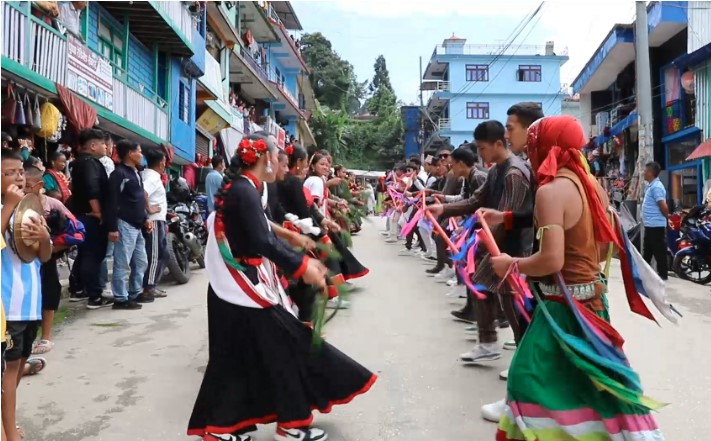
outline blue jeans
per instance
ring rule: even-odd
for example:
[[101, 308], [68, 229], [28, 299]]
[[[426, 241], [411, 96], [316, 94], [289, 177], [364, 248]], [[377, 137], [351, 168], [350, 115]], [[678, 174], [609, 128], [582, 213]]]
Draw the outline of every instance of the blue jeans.
[[105, 289], [107, 284], [109, 283], [108, 270], [108, 259], [112, 257], [114, 252], [114, 243], [109, 241], [108, 244], [105, 257], [104, 258], [101, 265], [100, 276], [100, 282], [101, 286]]
[[147, 266], [147, 261], [145, 241], [141, 229], [135, 227], [120, 219], [118, 219], [118, 226], [119, 240], [115, 243], [114, 252], [112, 287], [113, 294], [116, 302], [124, 302], [130, 300], [134, 300], [143, 292], [143, 279]]

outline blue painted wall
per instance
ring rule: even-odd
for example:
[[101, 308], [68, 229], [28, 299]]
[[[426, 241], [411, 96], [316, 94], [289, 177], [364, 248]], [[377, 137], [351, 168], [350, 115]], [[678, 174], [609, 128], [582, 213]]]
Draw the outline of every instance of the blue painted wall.
[[[135, 86], [142, 85], [146, 89], [144, 93], [149, 96], [153, 96], [154, 74], [154, 66], [153, 52], [140, 42], [133, 35], [129, 35], [129, 40], [127, 56], [127, 72], [129, 84]], [[113, 27], [121, 30], [125, 30], [125, 25], [121, 23], [105, 10], [97, 3], [97, 2], [89, 3], [89, 13], [87, 33], [87, 42], [90, 49], [99, 52], [99, 45], [98, 30], [100, 18]]]
[[187, 161], [192, 162], [195, 160], [195, 140], [196, 136], [195, 131], [196, 124], [195, 123], [196, 81], [193, 79], [188, 79], [191, 91], [190, 96], [188, 123], [183, 122], [180, 118], [179, 99], [181, 76], [183, 71], [180, 60], [176, 58], [171, 59], [170, 76], [171, 85], [170, 90], [170, 106], [171, 110], [170, 125], [170, 141], [176, 150], [176, 154]]
[[401, 110], [403, 115], [404, 137], [404, 147], [405, 157], [407, 158], [413, 155], [420, 153], [419, 133], [420, 129], [420, 109], [415, 106], [403, 106]]
[[[557, 115], [561, 113], [562, 96], [559, 92], [560, 88], [560, 66], [568, 57], [542, 56], [522, 56], [504, 57], [492, 63], [493, 56], [488, 55], [437, 55], [439, 61], [449, 63], [450, 92], [439, 92], [444, 97], [449, 99], [449, 106], [442, 115], [450, 119], [451, 129], [442, 131], [443, 136], [449, 136], [451, 144], [456, 147], [466, 140], [471, 141], [474, 128], [485, 119], [468, 119], [466, 109], [467, 102], [480, 102], [489, 103], [489, 118], [505, 122], [507, 117], [506, 112], [511, 105], [524, 101], [541, 102], [545, 115]], [[466, 64], [489, 64], [489, 81], [473, 82], [466, 81]], [[519, 65], [541, 65], [541, 82], [526, 82], [518, 81], [517, 72]]]

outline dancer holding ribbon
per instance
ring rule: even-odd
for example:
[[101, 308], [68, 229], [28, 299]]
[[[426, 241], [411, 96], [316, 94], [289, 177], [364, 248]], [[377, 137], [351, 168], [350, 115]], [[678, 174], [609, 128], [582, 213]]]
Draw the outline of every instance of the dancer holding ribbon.
[[246, 433], [255, 429], [256, 424], [277, 423], [276, 441], [320, 441], [328, 438], [324, 431], [310, 426], [314, 409], [326, 413], [336, 404], [344, 404], [368, 390], [376, 380], [375, 375], [327, 343], [322, 341], [318, 348], [313, 347], [313, 331], [296, 318], [277, 274], [277, 267], [296, 278], [321, 287], [325, 285], [326, 269], [321, 263], [294, 250], [275, 236], [265, 215], [267, 200], [263, 188], [265, 183], [274, 181], [278, 158], [276, 150], [261, 137], [251, 136], [240, 143], [226, 171], [224, 185], [216, 197], [216, 210], [208, 219], [209, 236], [205, 256], [209, 282], [208, 299], [209, 360], [189, 424], [188, 433], [210, 441], [251, 441]]
[[[606, 290], [605, 281], [600, 275], [600, 264], [610, 244], [620, 247], [624, 267], [624, 237], [612, 226], [606, 211], [608, 203], [604, 193], [587, 170], [580, 150], [586, 141], [580, 122], [569, 116], [542, 118], [529, 127], [527, 149], [539, 186], [536, 196], [535, 213], [540, 249], [528, 258], [512, 257], [506, 254], [491, 259], [493, 269], [501, 278], [511, 271], [525, 273], [532, 281], [532, 289], [538, 300], [536, 311], [509, 369], [507, 402], [496, 439], [500, 441], [516, 440], [525, 441], [613, 439], [643, 441], [660, 441], [664, 438], [649, 412], [662, 406], [643, 395], [638, 376], [631, 368], [622, 350], [623, 339], [610, 324], [604, 294]], [[629, 278], [630, 272], [624, 273], [627, 294], [633, 311], [653, 319]], [[487, 214], [487, 218], [508, 218], [512, 224], [513, 216]], [[525, 225], [525, 214], [518, 214], [518, 221]]]

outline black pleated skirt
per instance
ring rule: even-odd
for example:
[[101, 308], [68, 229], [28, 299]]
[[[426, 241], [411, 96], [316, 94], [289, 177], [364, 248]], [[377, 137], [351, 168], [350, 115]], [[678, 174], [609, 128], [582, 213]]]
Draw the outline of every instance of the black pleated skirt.
[[188, 427], [188, 435], [202, 436], [207, 432], [222, 434], [233, 433], [254, 425], [276, 422], [285, 429], [311, 425], [313, 409], [327, 414], [335, 404], [346, 404], [359, 394], [367, 392], [376, 380], [376, 375], [324, 341], [316, 350], [312, 346], [312, 330], [280, 306], [262, 309], [237, 306], [221, 299], [208, 287], [209, 360]]
[[362, 277], [368, 274], [369, 270], [361, 264], [346, 245], [340, 235], [329, 231], [329, 237], [334, 247], [341, 257], [340, 264], [341, 268], [341, 272], [345, 280], [350, 280]]

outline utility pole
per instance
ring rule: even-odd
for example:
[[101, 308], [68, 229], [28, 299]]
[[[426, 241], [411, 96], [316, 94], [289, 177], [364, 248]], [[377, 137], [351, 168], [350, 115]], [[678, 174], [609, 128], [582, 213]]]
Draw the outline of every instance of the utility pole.
[[[638, 192], [637, 199], [640, 204], [643, 198], [644, 170], [645, 164], [653, 160], [653, 112], [652, 101], [651, 70], [649, 50], [648, 29], [646, 1], [636, 1], [636, 20], [635, 37], [636, 59], [636, 85], [637, 111], [639, 116], [638, 127], [638, 156], [636, 173], [638, 177]], [[639, 219], [642, 207], [638, 205], [637, 218]]]
[[424, 132], [425, 122], [423, 117], [423, 113], [427, 110], [424, 107], [422, 84], [423, 80], [422, 65], [422, 55], [419, 58], [419, 88], [420, 110], [420, 129], [418, 134], [419, 148], [421, 158], [424, 162]]

